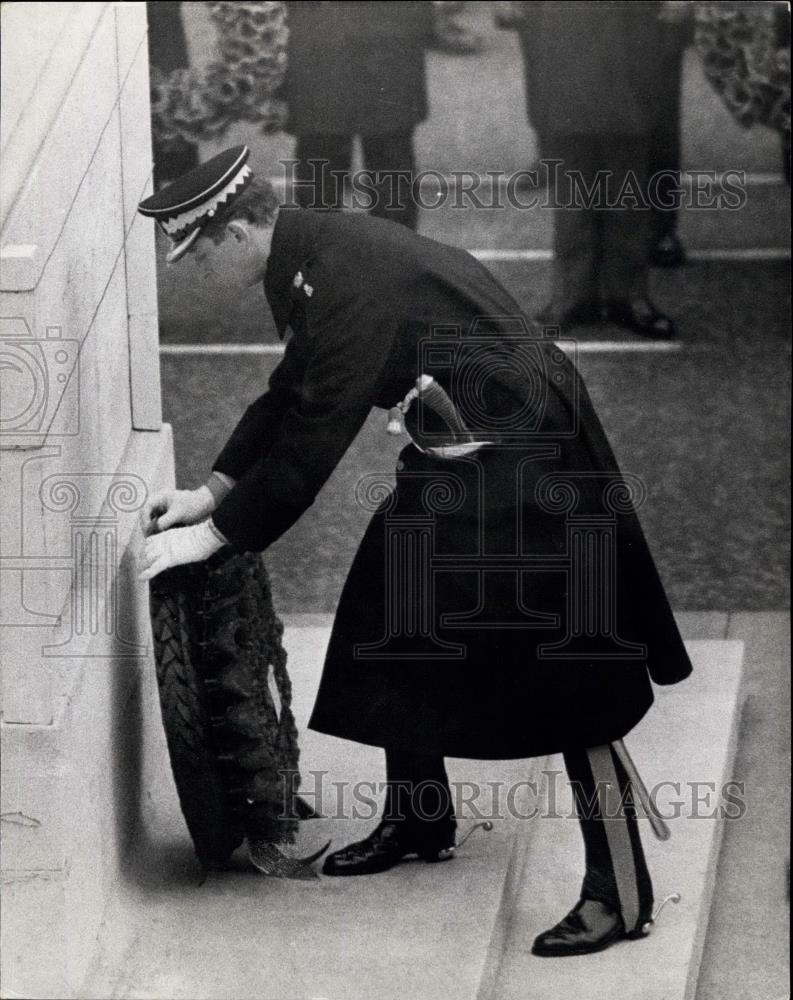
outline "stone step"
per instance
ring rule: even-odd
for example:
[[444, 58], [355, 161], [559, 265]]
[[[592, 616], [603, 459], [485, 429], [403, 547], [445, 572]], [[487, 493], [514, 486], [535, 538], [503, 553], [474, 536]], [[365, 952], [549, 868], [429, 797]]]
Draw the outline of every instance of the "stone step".
[[[460, 811], [460, 836], [473, 826], [471, 788], [483, 791], [475, 803], [483, 815], [497, 814], [492, 832], [476, 831], [451, 862], [433, 865], [411, 860], [378, 877], [295, 882], [264, 878], [249, 870], [243, 856], [231, 872], [211, 875], [199, 890], [190, 846], [174, 795], [157, 804], [126, 887], [105, 921], [101, 960], [83, 995], [90, 997], [249, 998], [290, 997], [359, 1000], [468, 1000], [527, 996], [527, 983], [534, 979], [532, 996], [565, 997], [551, 985], [565, 963], [537, 963], [517, 949], [557, 916], [581, 879], [577, 823], [521, 819], [538, 800], [527, 780], [543, 787], [545, 761], [484, 762], [449, 760], [449, 774], [469, 801]], [[384, 781], [383, 752], [305, 730], [330, 630], [324, 623], [286, 629], [285, 638], [294, 690], [293, 706], [301, 732], [303, 791], [325, 817], [302, 825], [301, 846], [306, 851], [332, 838], [334, 849], [369, 832], [383, 795], [373, 784]], [[630, 740], [639, 766], [663, 758], [668, 766], [643, 767], [650, 782], [665, 774], [720, 782], [729, 758], [725, 742], [735, 704], [741, 644], [704, 641], [690, 644], [698, 669], [692, 680], [677, 688], [659, 690], [658, 705], [647, 728], [656, 736]], [[698, 956], [704, 918], [693, 911], [708, 895], [703, 885], [713, 867], [702, 851], [715, 849], [715, 826], [704, 820], [696, 824], [676, 822], [674, 840], [663, 848], [675, 861], [674, 875], [663, 867], [652, 844], [650, 858], [659, 898], [669, 885], [684, 892], [684, 902], [671, 914], [665, 914], [653, 936], [637, 946], [648, 956], [647, 969], [657, 969], [651, 950], [661, 945]], [[545, 905], [537, 912], [528, 905], [529, 891]], [[593, 967], [578, 964], [577, 976], [590, 976]], [[677, 759], [685, 751], [692, 761], [684, 769]], [[626, 948], [612, 949], [625, 962]], [[361, 817], [350, 817], [357, 801]], [[496, 810], [494, 782], [500, 783]]]
[[[576, 900], [583, 869], [583, 849], [577, 822], [564, 819], [544, 819], [533, 824], [526, 865], [515, 898], [504, 902], [512, 907], [503, 955], [493, 990], [483, 995], [505, 1000], [580, 1000], [585, 982], [587, 1000], [617, 997], [627, 1000], [686, 1000], [694, 997], [710, 909], [724, 820], [712, 814], [721, 804], [736, 812], [718, 793], [731, 778], [741, 705], [739, 694], [744, 644], [734, 641], [695, 641], [687, 643], [695, 669], [689, 680], [669, 688], [656, 688], [656, 705], [625, 741], [648, 787], [659, 786], [657, 800], [673, 831], [670, 841], [660, 843], [652, 836], [647, 821], [641, 821], [642, 837], [654, 883], [656, 903], [675, 890], [683, 897], [678, 905], [669, 903], [648, 937], [636, 942], [623, 942], [597, 955], [552, 960], [532, 956], [529, 949], [536, 934], [557, 922]], [[568, 788], [559, 798], [557, 812], [569, 817], [571, 804]], [[552, 758], [548, 768], [563, 769], [561, 759]], [[677, 787], [659, 787], [665, 781], [677, 783]]]

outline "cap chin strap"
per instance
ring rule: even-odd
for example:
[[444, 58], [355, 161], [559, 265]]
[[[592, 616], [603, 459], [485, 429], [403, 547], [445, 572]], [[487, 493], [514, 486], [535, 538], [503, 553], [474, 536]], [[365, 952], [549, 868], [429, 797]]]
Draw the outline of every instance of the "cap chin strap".
[[198, 227], [188, 234], [189, 235], [179, 242], [173, 242], [171, 248], [166, 256], [166, 263], [171, 264], [175, 263], [185, 255], [200, 235], [202, 230]]

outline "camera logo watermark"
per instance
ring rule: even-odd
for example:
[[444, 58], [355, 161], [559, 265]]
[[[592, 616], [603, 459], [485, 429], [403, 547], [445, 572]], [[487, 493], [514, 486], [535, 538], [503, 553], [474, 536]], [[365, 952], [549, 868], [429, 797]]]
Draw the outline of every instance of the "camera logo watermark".
[[[45, 463], [61, 464], [67, 443], [80, 433], [80, 341], [65, 337], [60, 326], [47, 326], [44, 336], [35, 336], [23, 317], [0, 318], [0, 441], [7, 498], [14, 497], [15, 516], [6, 516], [0, 567], [3, 600], [2, 623], [5, 627], [48, 627], [58, 632], [40, 648], [43, 657], [135, 657], [147, 655], [145, 647], [122, 636], [118, 569], [121, 557], [122, 519], [141, 508], [148, 494], [144, 483], [137, 475], [81, 471], [45, 474]], [[58, 607], [41, 610], [30, 606], [30, 593], [40, 601], [58, 602]], [[66, 623], [61, 619], [61, 594], [68, 594]], [[54, 538], [64, 541], [62, 552], [51, 551]]]
[[79, 362], [80, 346], [78, 341], [64, 337], [61, 326], [48, 326], [44, 338], [34, 337], [25, 319], [18, 317], [1, 317], [0, 322], [0, 375], [2, 379], [2, 393], [0, 397], [0, 439], [4, 448], [19, 446], [33, 446], [52, 436], [72, 436], [79, 433]]

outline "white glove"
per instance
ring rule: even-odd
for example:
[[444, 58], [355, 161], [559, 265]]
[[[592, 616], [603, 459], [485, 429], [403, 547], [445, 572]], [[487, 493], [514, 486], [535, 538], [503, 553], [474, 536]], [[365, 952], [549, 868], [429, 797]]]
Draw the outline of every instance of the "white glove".
[[146, 539], [141, 559], [141, 571], [138, 578], [143, 581], [149, 580], [171, 567], [204, 560], [208, 558], [227, 543], [210, 521], [206, 520], [197, 525], [175, 528], [150, 536]]
[[205, 485], [196, 490], [182, 490], [170, 489], [162, 492], [147, 501], [141, 514], [141, 528], [144, 535], [149, 535], [156, 531], [164, 531], [177, 524], [194, 525], [206, 519], [216, 509], [216, 500], [208, 487]]

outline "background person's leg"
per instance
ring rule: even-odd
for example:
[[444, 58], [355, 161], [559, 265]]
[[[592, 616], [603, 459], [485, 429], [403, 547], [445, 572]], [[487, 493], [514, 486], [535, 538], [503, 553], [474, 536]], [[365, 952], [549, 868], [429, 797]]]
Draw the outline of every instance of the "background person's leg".
[[680, 180], [681, 160], [681, 101], [683, 58], [686, 46], [691, 39], [692, 32], [690, 23], [664, 23], [659, 26], [662, 46], [653, 103], [654, 117], [650, 134], [648, 169], [649, 176], [660, 175], [656, 188], [658, 198], [651, 211], [651, 261], [658, 267], [676, 267], [684, 263], [685, 255], [677, 233], [679, 213], [678, 208], [663, 210], [658, 204], [674, 204]]
[[647, 199], [647, 170], [648, 138], [642, 135], [605, 135], [600, 138], [598, 159], [602, 169], [608, 175], [610, 207], [600, 213], [601, 236], [599, 266], [599, 280], [605, 315], [614, 322], [635, 332], [652, 338], [670, 339], [675, 336], [674, 322], [654, 306], [648, 296], [651, 213]]
[[369, 135], [361, 136], [365, 169], [373, 175], [377, 192], [377, 199], [370, 214], [402, 223], [415, 231], [418, 220], [418, 210], [412, 191], [416, 170], [412, 131], [379, 136]]
[[647, 295], [649, 266], [650, 212], [648, 208], [636, 207], [628, 192], [636, 190], [640, 199], [646, 199], [648, 141], [644, 136], [614, 135], [604, 137], [599, 144], [601, 168], [608, 173], [609, 197], [610, 204], [622, 192], [627, 193], [622, 203], [601, 212], [602, 236], [599, 272], [601, 290], [604, 300], [626, 300]]
[[344, 194], [344, 179], [349, 172], [353, 137], [343, 135], [305, 134], [298, 136], [295, 152], [296, 164], [294, 198], [301, 207], [319, 209], [339, 209], [343, 206]]
[[596, 166], [594, 138], [586, 135], [554, 135], [540, 137], [540, 147], [543, 159], [562, 160], [557, 173], [558, 183], [553, 186], [550, 193], [554, 207], [554, 259], [551, 302], [538, 317], [541, 322], [550, 324], [557, 322], [564, 327], [579, 322], [592, 322], [598, 319], [597, 259], [598, 247], [597, 221], [595, 212], [583, 203], [567, 175], [568, 170], [580, 171], [584, 185], [589, 188], [595, 180]]

